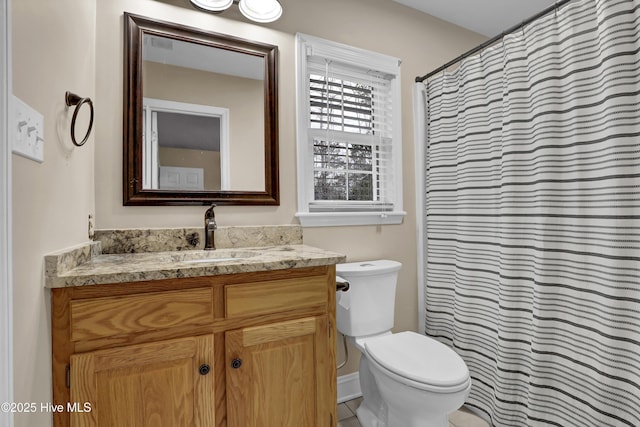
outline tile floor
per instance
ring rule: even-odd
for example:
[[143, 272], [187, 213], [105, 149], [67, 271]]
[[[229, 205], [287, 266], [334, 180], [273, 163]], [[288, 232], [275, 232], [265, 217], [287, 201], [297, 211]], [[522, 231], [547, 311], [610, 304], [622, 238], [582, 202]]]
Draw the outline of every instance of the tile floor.
[[[463, 408], [450, 415], [449, 420], [449, 427], [491, 427], [488, 423], [481, 418], [464, 408]], [[361, 397], [338, 405], [338, 427], [361, 427], [355, 415], [355, 413], [361, 401]]]

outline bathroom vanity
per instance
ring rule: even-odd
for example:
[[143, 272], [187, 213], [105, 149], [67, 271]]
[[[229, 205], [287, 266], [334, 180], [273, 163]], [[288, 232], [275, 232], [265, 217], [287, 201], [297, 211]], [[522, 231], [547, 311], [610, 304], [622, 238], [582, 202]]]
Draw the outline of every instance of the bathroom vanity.
[[173, 251], [103, 254], [99, 244], [47, 256], [47, 286], [52, 288], [52, 328], [54, 404], [63, 404], [65, 411], [54, 414], [54, 426], [222, 426], [237, 427], [260, 426], [336, 426], [335, 297], [335, 264], [344, 261], [344, 256], [299, 244], [221, 249], [214, 251]]

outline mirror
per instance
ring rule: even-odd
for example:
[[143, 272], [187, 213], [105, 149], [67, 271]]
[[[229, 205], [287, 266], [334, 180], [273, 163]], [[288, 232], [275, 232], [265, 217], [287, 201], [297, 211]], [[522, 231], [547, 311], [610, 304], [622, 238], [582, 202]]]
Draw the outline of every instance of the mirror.
[[277, 121], [277, 47], [125, 13], [124, 137], [124, 205], [202, 205], [214, 202], [223, 205], [279, 205]]

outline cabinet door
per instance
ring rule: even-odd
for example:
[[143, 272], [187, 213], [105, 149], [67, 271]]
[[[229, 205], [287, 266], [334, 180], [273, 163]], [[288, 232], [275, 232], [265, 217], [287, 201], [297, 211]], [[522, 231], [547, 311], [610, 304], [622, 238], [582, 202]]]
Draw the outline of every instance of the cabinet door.
[[71, 427], [123, 427], [190, 427], [197, 426], [208, 427], [214, 425], [214, 405], [213, 334], [199, 337], [194, 337], [108, 349], [71, 356], [71, 401], [82, 408], [86, 401], [91, 405], [91, 412], [71, 412]]
[[335, 359], [330, 341], [332, 337], [326, 315], [231, 331], [225, 334], [228, 427], [310, 427], [335, 425], [336, 396], [335, 391]]

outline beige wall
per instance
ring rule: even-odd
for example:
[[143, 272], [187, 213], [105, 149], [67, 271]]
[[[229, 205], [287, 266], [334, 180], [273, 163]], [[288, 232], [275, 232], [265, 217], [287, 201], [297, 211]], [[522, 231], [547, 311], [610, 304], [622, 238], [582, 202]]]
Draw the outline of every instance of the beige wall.
[[229, 109], [229, 127], [230, 139], [229, 154], [230, 172], [229, 176], [230, 190], [239, 191], [265, 191], [264, 172], [264, 156], [261, 150], [264, 143], [264, 86], [262, 81], [213, 73], [146, 61], [144, 65], [144, 96], [153, 98], [225, 108]]
[[[217, 207], [219, 225], [274, 224], [295, 223], [296, 200], [295, 85], [294, 38], [296, 31], [402, 58], [403, 161], [404, 207], [408, 213], [402, 225], [323, 228], [304, 229], [304, 243], [346, 253], [350, 261], [381, 258], [389, 258], [403, 262], [397, 294], [396, 330], [417, 330], [417, 282], [414, 158], [412, 119], [412, 87], [415, 76], [424, 74], [483, 41], [483, 37], [435, 19], [388, 0], [281, 0], [285, 12], [278, 22], [267, 25], [253, 25], [244, 20], [234, 8], [220, 15], [207, 14], [192, 9], [186, 0], [115, 0], [97, 2], [97, 94], [106, 111], [97, 125], [97, 157], [102, 160], [96, 164], [97, 224], [99, 228], [185, 226], [200, 226], [204, 208], [192, 207], [123, 207], [121, 191], [121, 127], [122, 93], [112, 89], [122, 87], [122, 12], [126, 11], [272, 44], [279, 45], [279, 121], [281, 206], [277, 207]], [[357, 356], [339, 374], [355, 371]]]
[[[52, 2], [37, 0], [13, 0], [12, 8], [13, 93], [44, 115], [44, 164], [37, 163], [13, 154], [13, 210], [14, 332], [14, 399], [18, 402], [51, 402], [51, 356], [49, 291], [44, 288], [43, 256], [47, 253], [87, 241], [87, 215], [95, 211], [94, 154], [96, 143], [92, 136], [83, 148], [73, 148], [68, 132], [71, 113], [65, 110], [64, 95], [67, 90], [95, 99], [95, 0], [59, 0]], [[37, 412], [33, 414], [16, 414], [15, 427], [47, 426], [51, 424], [51, 414]], [[86, 128], [86, 117], [82, 117], [77, 133], [81, 138]], [[96, 112], [98, 119], [104, 108], [96, 99]]]
[[[41, 164], [13, 155], [14, 330], [15, 400], [25, 402], [47, 402], [51, 401], [49, 294], [43, 287], [43, 256], [47, 253], [85, 242], [87, 238], [87, 215], [95, 211], [97, 228], [167, 227], [201, 226], [204, 209], [200, 207], [122, 207], [122, 103], [123, 11], [149, 16], [277, 45], [280, 49], [279, 78], [279, 118], [281, 205], [276, 207], [218, 207], [217, 217], [220, 225], [273, 224], [296, 223], [296, 186], [294, 34], [301, 32], [402, 58], [404, 208], [408, 213], [403, 225], [305, 229], [305, 243], [346, 253], [350, 261], [388, 257], [402, 262], [396, 305], [396, 330], [417, 329], [415, 185], [412, 121], [412, 82], [416, 75], [423, 74], [482, 41], [482, 37], [429, 17], [388, 0], [281, 0], [285, 14], [276, 24], [256, 25], [244, 21], [235, 8], [220, 15], [206, 14], [187, 6], [188, 0], [13, 0], [12, 6], [14, 94], [45, 115], [45, 162]], [[66, 89], [94, 99], [96, 109], [95, 134], [83, 148], [73, 148], [67, 135], [70, 116], [63, 103]], [[16, 427], [52, 425], [49, 413], [16, 416]], [[355, 370], [356, 357], [340, 374]]]

